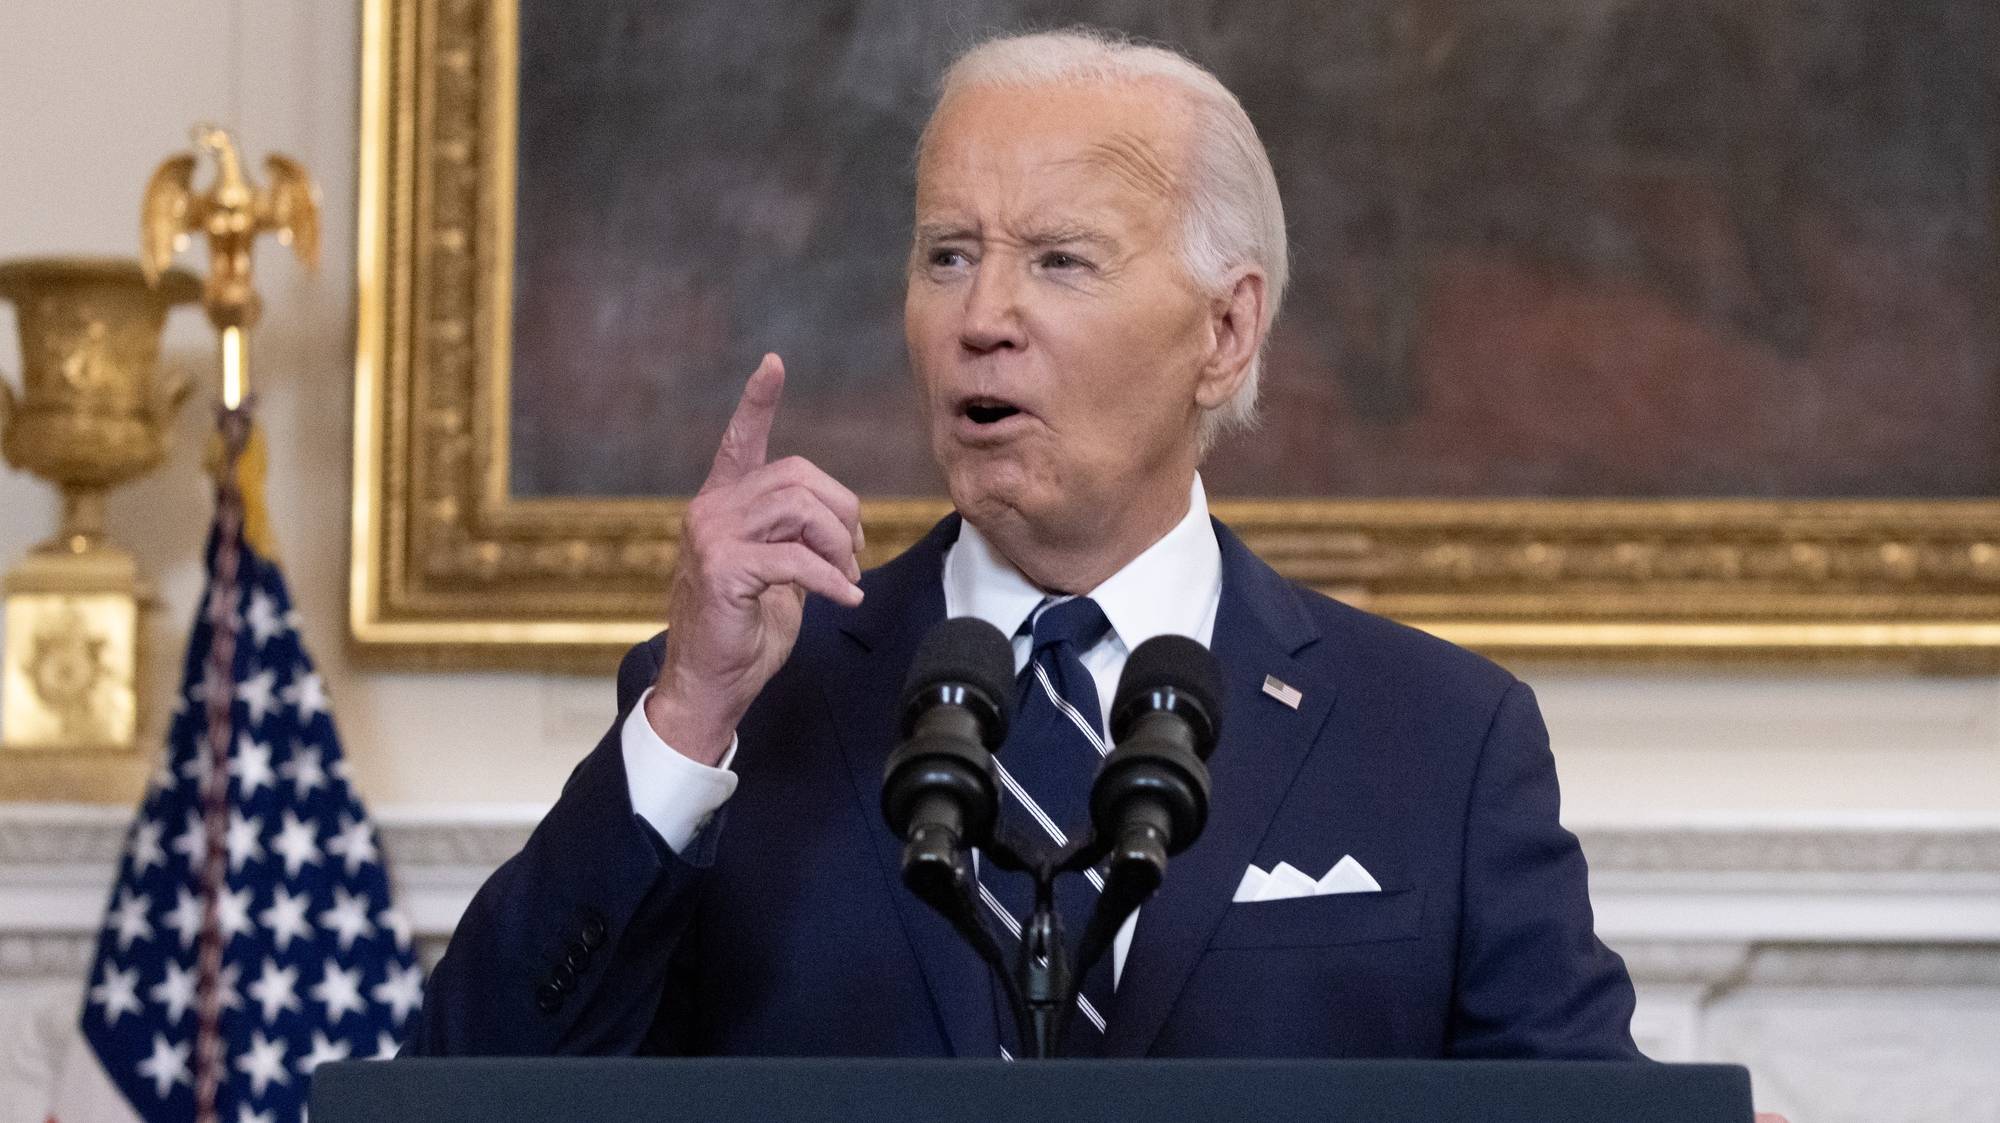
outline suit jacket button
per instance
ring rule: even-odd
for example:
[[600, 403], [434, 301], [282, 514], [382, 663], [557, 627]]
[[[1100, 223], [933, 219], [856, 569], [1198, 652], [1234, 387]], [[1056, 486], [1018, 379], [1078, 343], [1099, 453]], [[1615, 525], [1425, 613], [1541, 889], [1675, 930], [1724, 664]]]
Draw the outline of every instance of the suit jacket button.
[[608, 932], [604, 921], [600, 916], [590, 915], [584, 921], [579, 932], [580, 939], [587, 949], [594, 950], [605, 942]]
[[566, 963], [559, 963], [551, 970], [550, 977], [551, 983], [561, 991], [567, 991], [573, 987], [576, 981], [576, 972]]
[[566, 947], [567, 954], [564, 961], [573, 971], [580, 973], [584, 971], [591, 956], [591, 950], [579, 941], [574, 940]]
[[564, 1000], [564, 991], [553, 982], [547, 982], [537, 989], [536, 1002], [537, 1007], [545, 1013], [552, 1013], [561, 1006]]

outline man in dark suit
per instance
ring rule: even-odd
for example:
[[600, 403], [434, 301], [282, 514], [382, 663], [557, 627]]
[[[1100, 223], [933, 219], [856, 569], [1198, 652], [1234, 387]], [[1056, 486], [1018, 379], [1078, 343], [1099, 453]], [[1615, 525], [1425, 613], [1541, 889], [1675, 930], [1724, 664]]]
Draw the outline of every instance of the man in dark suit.
[[[1128, 652], [1155, 633], [1183, 633], [1211, 645], [1226, 679], [1210, 824], [1121, 936], [1072, 1039], [1076, 1050], [1118, 1056], [1638, 1057], [1628, 1030], [1634, 995], [1621, 961], [1594, 937], [1582, 853], [1559, 824], [1554, 766], [1530, 691], [1500, 668], [1430, 637], [1354, 610], [1282, 579], [1208, 515], [1197, 466], [1217, 432], [1252, 416], [1258, 359], [1285, 283], [1283, 220], [1268, 162], [1236, 100], [1203, 70], [1167, 51], [1068, 32], [992, 41], [955, 64], [920, 148], [916, 225], [905, 318], [926, 421], [958, 512], [886, 567], [861, 574], [859, 502], [804, 460], [765, 461], [783, 370], [770, 355], [751, 378], [702, 492], [690, 503], [665, 637], [633, 649], [619, 672], [619, 722], [578, 769], [526, 847], [482, 887], [434, 974], [411, 1052], [998, 1055], [1014, 1045], [983, 963], [898, 881], [899, 847], [877, 810], [884, 761], [896, 742], [896, 696], [919, 640], [946, 615], [980, 615], [1014, 637], [1023, 702], [1051, 720], [1003, 748], [1008, 815], [1061, 840], [1104, 741], [1103, 710]], [[1019, 924], [998, 871], [980, 871], [985, 914], [1003, 941]]]

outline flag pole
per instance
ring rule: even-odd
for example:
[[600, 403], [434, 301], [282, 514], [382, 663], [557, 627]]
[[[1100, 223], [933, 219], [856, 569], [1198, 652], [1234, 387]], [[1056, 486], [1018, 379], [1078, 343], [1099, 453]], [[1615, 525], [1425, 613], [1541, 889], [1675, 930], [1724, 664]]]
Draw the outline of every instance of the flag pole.
[[[253, 253], [257, 239], [268, 232], [293, 248], [308, 267], [317, 265], [319, 212], [316, 189], [302, 167], [283, 155], [267, 157], [268, 185], [254, 184], [246, 174], [235, 138], [226, 130], [204, 123], [191, 130], [195, 150], [170, 157], [155, 170], [142, 201], [142, 266], [153, 281], [196, 234], [205, 237], [210, 254], [202, 301], [217, 334], [221, 380], [217, 432], [210, 459], [216, 480], [216, 505], [210, 543], [211, 591], [204, 610], [213, 634], [203, 679], [206, 715], [199, 798], [206, 845], [200, 875], [202, 922], [198, 946], [196, 1002], [198, 1018], [193, 1067], [196, 1123], [216, 1123], [218, 1091], [229, 1076], [221, 1029], [224, 935], [218, 912], [228, 877], [229, 753], [235, 739], [232, 717], [240, 600], [239, 568], [249, 522], [264, 522], [247, 511], [240, 462], [254, 435], [248, 337], [261, 315], [262, 302], [253, 282]], [[196, 192], [192, 178], [202, 152], [211, 157], [216, 173], [207, 191]]]
[[217, 1093], [228, 1072], [221, 1031], [223, 955], [226, 943], [219, 910], [228, 883], [229, 751], [234, 739], [235, 671], [241, 596], [240, 573], [244, 506], [236, 466], [250, 434], [248, 399], [219, 411], [220, 470], [216, 474], [216, 506], [210, 542], [210, 593], [203, 608], [213, 635], [203, 671], [203, 697], [206, 716], [199, 795], [205, 839], [204, 856], [200, 873], [201, 926], [198, 944], [196, 999], [198, 1018], [193, 1067], [197, 1123], [218, 1123]]
[[210, 463], [216, 499], [206, 552], [207, 584], [195, 613], [165, 753], [125, 844], [86, 986], [84, 1006], [52, 1096], [50, 1118], [61, 1123], [119, 1119], [197, 1121], [300, 1118], [314, 1072], [325, 1063], [393, 1056], [418, 1015], [423, 984], [407, 920], [395, 909], [385, 860], [363, 803], [349, 782], [326, 688], [315, 668], [270, 533], [262, 485], [266, 452], [255, 422], [247, 339], [260, 307], [249, 272], [255, 238], [273, 232], [311, 262], [317, 251], [317, 210], [304, 169], [280, 156], [266, 159], [269, 187], [251, 185], [227, 133], [201, 128], [195, 138], [218, 166], [213, 188], [195, 192], [196, 152], [172, 157], [153, 175], [142, 221], [146, 268], [157, 277], [196, 233], [207, 237], [211, 255], [204, 300], [219, 334], [222, 383]]

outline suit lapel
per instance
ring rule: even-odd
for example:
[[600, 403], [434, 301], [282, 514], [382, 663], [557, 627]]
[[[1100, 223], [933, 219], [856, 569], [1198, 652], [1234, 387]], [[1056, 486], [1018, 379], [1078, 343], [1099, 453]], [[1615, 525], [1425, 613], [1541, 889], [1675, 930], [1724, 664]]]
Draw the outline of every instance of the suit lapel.
[[997, 1022], [987, 967], [944, 920], [904, 886], [900, 876], [902, 844], [887, 827], [879, 807], [884, 765], [897, 739], [897, 707], [902, 684], [923, 635], [944, 616], [941, 560], [959, 531], [955, 514], [942, 522], [916, 546], [863, 580], [866, 597], [858, 609], [836, 612], [837, 635], [829, 641], [841, 647], [827, 663], [831, 670], [823, 683], [826, 707], [845, 755], [856, 798], [897, 913], [930, 990], [939, 1022], [956, 1056], [991, 1057], [998, 1056]]
[[[1209, 821], [1200, 840], [1170, 863], [1163, 889], [1142, 908], [1108, 1025], [1104, 1049], [1106, 1056], [1138, 1056], [1147, 1053], [1194, 967], [1332, 708], [1334, 686], [1301, 666], [1297, 656], [1320, 638], [1293, 589], [1218, 522], [1215, 527], [1222, 550], [1222, 594], [1211, 644], [1225, 681], [1221, 737], [1209, 763], [1213, 782]], [[1304, 690], [1297, 710], [1263, 693], [1267, 673]]]

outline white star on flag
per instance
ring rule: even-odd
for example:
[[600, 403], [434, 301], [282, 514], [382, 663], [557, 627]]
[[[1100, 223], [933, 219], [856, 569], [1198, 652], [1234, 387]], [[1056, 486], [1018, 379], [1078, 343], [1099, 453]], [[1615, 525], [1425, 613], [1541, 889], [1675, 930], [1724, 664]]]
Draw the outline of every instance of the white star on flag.
[[137, 824], [133, 832], [130, 850], [135, 875], [142, 875], [153, 866], [165, 864], [166, 856], [162, 847], [163, 827], [158, 821], [143, 818]]
[[319, 748], [300, 743], [294, 743], [292, 759], [279, 767], [281, 775], [293, 784], [296, 799], [303, 801], [313, 792], [327, 783], [327, 775], [322, 766], [322, 754]]
[[172, 850], [186, 859], [189, 864], [198, 867], [205, 857], [207, 844], [206, 830], [202, 817], [191, 810], [186, 816], [184, 829], [171, 843]]
[[271, 767], [272, 750], [270, 746], [256, 742], [246, 734], [238, 736], [237, 748], [230, 761], [230, 773], [238, 781], [240, 795], [247, 800], [263, 787], [275, 784], [276, 776]]
[[176, 889], [177, 897], [174, 908], [166, 914], [165, 924], [179, 934], [183, 950], [190, 948], [200, 932], [203, 920], [201, 904], [184, 886]]
[[301, 1073], [310, 1076], [320, 1064], [348, 1059], [352, 1048], [345, 1040], [329, 1040], [321, 1030], [313, 1030], [312, 1050], [298, 1061], [298, 1068]]
[[392, 935], [399, 950], [409, 950], [412, 942], [412, 933], [410, 924], [406, 916], [399, 909], [387, 908], [377, 914], [376, 921], [382, 930]]
[[270, 1083], [286, 1083], [291, 1079], [283, 1060], [288, 1046], [282, 1037], [275, 1040], [267, 1039], [261, 1031], [255, 1031], [247, 1052], [235, 1058], [235, 1067], [252, 1079], [252, 1096], [262, 1097]]
[[165, 978], [148, 992], [153, 1001], [160, 1003], [166, 1008], [167, 1021], [169, 1025], [177, 1024], [196, 1000], [198, 984], [198, 977], [195, 971], [184, 967], [177, 961], [170, 959], [165, 962]]
[[194, 946], [194, 938], [202, 934], [202, 905], [184, 885], [175, 890], [174, 905], [166, 915], [166, 926], [179, 932], [182, 951]]
[[194, 788], [199, 789], [205, 785], [211, 771], [211, 762], [204, 745], [202, 751], [182, 763], [178, 771], [180, 776], [189, 781]]
[[275, 1022], [280, 1011], [299, 1011], [303, 1006], [295, 992], [298, 975], [298, 967], [279, 967], [275, 959], [265, 958], [262, 975], [248, 987], [250, 995], [262, 1008], [265, 1023]]
[[90, 989], [90, 1002], [103, 1006], [103, 1017], [107, 1025], [115, 1026], [121, 1016], [128, 1013], [138, 1014], [144, 1007], [136, 992], [138, 972], [136, 967], [120, 970], [107, 964], [101, 982]]
[[356, 939], [372, 935], [375, 929], [368, 915], [370, 902], [365, 894], [357, 895], [351, 893], [343, 887], [334, 887], [335, 902], [333, 906], [321, 913], [318, 919], [321, 926], [338, 934], [340, 950], [345, 954]]
[[365, 1010], [366, 1004], [360, 993], [360, 968], [343, 969], [336, 960], [329, 958], [324, 961], [322, 980], [309, 991], [309, 996], [325, 1005], [328, 1024], [337, 1025], [349, 1012], [359, 1014]]
[[260, 649], [274, 636], [285, 630], [286, 624], [278, 610], [276, 601], [261, 589], [252, 591], [249, 606], [244, 615], [245, 622], [249, 625], [257, 645]]
[[245, 703], [249, 711], [249, 721], [252, 729], [262, 725], [269, 713], [279, 705], [275, 696], [276, 682], [276, 672], [267, 669], [243, 681], [236, 689], [236, 697]]
[[127, 887], [121, 887], [119, 900], [110, 911], [106, 921], [106, 928], [116, 928], [120, 952], [127, 951], [134, 940], [151, 938], [154, 930], [148, 916], [151, 901]]
[[229, 813], [229, 818], [225, 839], [229, 870], [232, 874], [238, 872], [246, 862], [264, 857], [264, 851], [260, 838], [262, 831], [261, 821], [246, 816], [233, 808]]
[[373, 838], [373, 825], [365, 820], [354, 820], [343, 813], [340, 817], [341, 828], [338, 835], [326, 843], [326, 850], [330, 853], [344, 857], [346, 871], [351, 877], [364, 864], [376, 862], [379, 857]]
[[253, 1112], [248, 1104], [238, 1104], [237, 1123], [274, 1123], [274, 1117], [271, 1112]]
[[422, 972], [419, 966], [412, 964], [406, 968], [389, 967], [385, 980], [372, 988], [371, 995], [376, 1001], [389, 1006], [395, 1023], [400, 1026], [412, 1010], [421, 1005], [423, 984]]
[[163, 1034], [155, 1034], [151, 1055], [138, 1063], [137, 1070], [139, 1075], [153, 1080], [158, 1097], [165, 1099], [176, 1083], [189, 1083], [188, 1059], [191, 1047], [189, 1043], [171, 1043]]
[[282, 826], [272, 845], [272, 850], [283, 858], [287, 878], [296, 878], [301, 868], [308, 864], [317, 864], [321, 858], [321, 852], [316, 840], [316, 830], [311, 824], [299, 819], [291, 809], [287, 807], [282, 814]]
[[163, 755], [156, 763], [150, 774], [148, 784], [148, 795], [168, 790], [175, 785], [175, 774], [169, 758]]
[[216, 899], [218, 922], [226, 941], [251, 933], [254, 927], [249, 914], [251, 903], [252, 889], [247, 886], [239, 890], [222, 892]]
[[312, 934], [312, 926], [307, 918], [310, 897], [303, 893], [293, 897], [282, 885], [275, 888], [271, 905], [258, 915], [270, 934], [277, 950], [284, 951], [293, 939], [309, 940]]
[[285, 688], [281, 694], [282, 699], [296, 708], [298, 724], [302, 727], [308, 725], [314, 715], [329, 712], [329, 699], [324, 689], [323, 681], [317, 673], [307, 673]]

